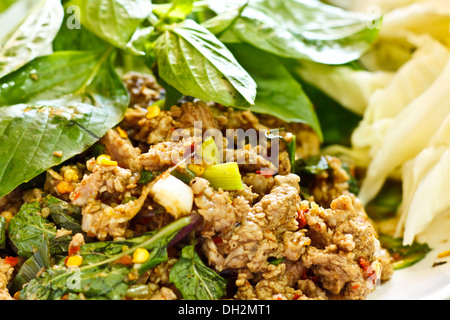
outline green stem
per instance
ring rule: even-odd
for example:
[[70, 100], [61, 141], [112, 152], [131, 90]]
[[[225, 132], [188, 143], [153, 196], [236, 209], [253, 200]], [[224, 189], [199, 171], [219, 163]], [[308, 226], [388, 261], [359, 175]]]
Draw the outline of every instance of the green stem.
[[181, 218], [164, 227], [153, 236], [145, 241], [134, 246], [128, 249], [107, 259], [95, 263], [80, 267], [79, 269], [71, 270], [59, 276], [52, 279], [49, 283], [57, 281], [62, 278], [72, 274], [76, 272], [81, 272], [93, 268], [114, 262], [115, 261], [126, 255], [131, 255], [136, 249], [141, 248], [147, 247], [158, 241], [160, 239], [170, 235], [181, 229], [189, 224], [192, 220], [192, 216], [187, 216], [182, 218]]
[[159, 20], [159, 18], [153, 13], [151, 13], [148, 17], [148, 19], [152, 25], [152, 26], [156, 26], [158, 24]]
[[97, 63], [94, 67], [89, 77], [81, 84], [80, 88], [76, 90], [74, 94], [77, 95], [83, 93], [83, 92], [87, 86], [91, 83], [97, 74], [98, 71], [103, 64], [109, 57], [114, 48], [113, 46], [109, 46], [102, 54], [98, 62]]

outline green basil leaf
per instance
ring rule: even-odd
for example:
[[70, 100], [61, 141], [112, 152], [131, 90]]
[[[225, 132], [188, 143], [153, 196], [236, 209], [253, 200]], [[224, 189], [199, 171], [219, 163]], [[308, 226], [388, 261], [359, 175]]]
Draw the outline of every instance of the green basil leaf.
[[166, 82], [158, 75], [157, 77], [157, 81], [164, 89], [164, 97], [162, 106], [165, 110], [169, 110], [172, 106], [177, 104], [179, 100], [183, 97], [183, 94], [178, 91], [177, 89], [170, 85]]
[[159, 12], [159, 15], [161, 15], [160, 19], [168, 21], [176, 21], [183, 20], [192, 12], [194, 0], [173, 0], [169, 9], [165, 12]]
[[[111, 48], [104, 51], [61, 51], [48, 56], [39, 57], [16, 71], [0, 79], [0, 105], [9, 105], [0, 108], [0, 151], [7, 155], [1, 160], [0, 179], [0, 194], [4, 195], [22, 183], [28, 181], [50, 167], [56, 165], [85, 150], [122, 119], [128, 103], [128, 94], [121, 80], [111, 65], [111, 61], [104, 61], [110, 56]], [[61, 151], [64, 155], [60, 158], [52, 155], [56, 151]], [[78, 94], [62, 96], [74, 92]], [[36, 101], [30, 104], [30, 100]], [[86, 90], [88, 95], [83, 94]], [[59, 99], [53, 98], [63, 96]]]
[[14, 215], [10, 222], [8, 234], [11, 241], [17, 249], [20, 256], [29, 258], [40, 246], [42, 241], [44, 240], [43, 235], [46, 235], [50, 241], [54, 239], [57, 231], [56, 227], [40, 215], [41, 207], [39, 202], [25, 203], [16, 215]]
[[[101, 138], [109, 129], [117, 124], [123, 118], [129, 101], [128, 94], [123, 84], [110, 63], [103, 65], [90, 85], [86, 89], [86, 95], [70, 95], [57, 99], [25, 104], [19, 104], [0, 108], [0, 153], [4, 155], [0, 160], [0, 197], [8, 193], [22, 183], [28, 181], [42, 172], [84, 151]], [[62, 157], [53, 156], [55, 151], [62, 151]]]
[[86, 91], [94, 97], [94, 100], [104, 105], [108, 105], [112, 108], [116, 108], [119, 112], [114, 120], [121, 120], [121, 112], [124, 112], [129, 102], [129, 95], [127, 90], [116, 70], [114, 66], [115, 56], [115, 52], [113, 52], [96, 73], [92, 81], [86, 89]]
[[81, 90], [90, 82], [95, 73], [109, 53], [109, 51], [61, 51], [49, 55], [36, 58], [32, 61], [24, 66], [0, 79], [0, 106], [15, 104], [40, 99], [50, 99], [58, 97]]
[[2, 0], [4, 1], [0, 2], [0, 13], [1, 13], [7, 10], [10, 6], [16, 2], [16, 0]]
[[150, 26], [151, 27], [138, 28], [135, 32], [130, 40], [127, 44], [124, 50], [126, 54], [127, 53], [134, 56], [144, 56], [146, 55], [148, 40], [154, 33], [154, 27]]
[[36, 252], [22, 264], [17, 274], [14, 278], [11, 284], [9, 289], [11, 294], [21, 290], [23, 286], [34, 278], [35, 278], [37, 274], [43, 270], [43, 268], [47, 268], [51, 267], [51, 258], [50, 245], [48, 237], [45, 233], [44, 238], [41, 244]]
[[305, 160], [301, 158], [296, 160], [295, 167], [295, 173], [302, 177], [305, 176], [306, 181], [306, 175], [318, 175], [325, 171], [330, 170], [330, 167], [327, 160], [325, 156], [313, 156]]
[[189, 300], [213, 300], [222, 298], [224, 296], [226, 288], [226, 281], [214, 271], [206, 266], [195, 251], [195, 246], [189, 245], [183, 248], [180, 258], [171, 269], [169, 279], [177, 288], [182, 294], [184, 299]]
[[66, 11], [64, 18], [65, 23], [62, 24], [52, 44], [54, 53], [56, 51], [85, 50], [105, 50], [109, 45], [109, 43], [105, 41], [87, 29], [88, 28], [81, 27], [81, 23], [78, 19], [81, 17], [77, 17], [76, 11], [69, 10], [70, 6]]
[[219, 15], [225, 12], [229, 12], [240, 8], [244, 6], [250, 1], [246, 0], [228, 0], [226, 1], [211, 1], [207, 2], [208, 7], [215, 13]]
[[[286, 58], [306, 59], [327, 64], [341, 64], [358, 59], [372, 44], [378, 33], [373, 17], [364, 14], [346, 11], [336, 7], [324, 4], [319, 1], [303, 0], [288, 0], [282, 1], [260, 0], [250, 0], [248, 4], [244, 9], [229, 31], [237, 38], [258, 48]], [[226, 41], [226, 37], [222, 40]]]
[[74, 103], [70, 106], [66, 106], [66, 101], [55, 101], [48, 101], [48, 105], [30, 104], [21, 104], [0, 108], [0, 150], [5, 156], [0, 159], [0, 194], [5, 195], [20, 184], [29, 180], [45, 170], [62, 162], [60, 158], [53, 155], [54, 151], [62, 151], [64, 160], [82, 151], [95, 142], [99, 138], [90, 133], [95, 131], [99, 133], [104, 130], [103, 121], [108, 121], [108, 116], [103, 108], [81, 103]]
[[[37, 2], [31, 9], [24, 21], [6, 38], [0, 46], [0, 78], [22, 66], [36, 57], [44, 53], [48, 50], [62, 23], [64, 14], [63, 9], [59, 0], [42, 0]], [[1, 26], [7, 21], [0, 21]]]
[[72, 235], [79, 233], [85, 234], [84, 233], [81, 227], [81, 208], [73, 205], [67, 202], [50, 195], [49, 195], [42, 199], [42, 206], [49, 208], [50, 212], [49, 216], [54, 223], [60, 228], [72, 231]]
[[159, 76], [170, 85], [183, 94], [195, 97], [207, 101], [214, 101], [225, 106], [248, 107], [254, 103], [256, 92], [256, 84], [247, 72], [242, 68], [228, 49], [209, 31], [192, 20], [188, 19], [167, 29], [157, 40], [155, 46]]
[[219, 6], [219, 9], [214, 10], [214, 6], [218, 4], [211, 2], [209, 5], [212, 10], [219, 13], [216, 16], [203, 22], [202, 25], [214, 34], [224, 42], [229, 43], [241, 43], [241, 41], [234, 36], [229, 30], [239, 18], [242, 12], [248, 4], [248, 1], [241, 4], [237, 5], [237, 3], [230, 2], [232, 3], [225, 2], [225, 6]]
[[351, 144], [350, 140], [351, 134], [358, 125], [361, 120], [361, 116], [345, 108], [336, 101], [318, 89], [297, 76], [293, 74], [293, 75], [302, 85], [303, 89], [313, 104], [321, 126], [323, 135], [323, 147], [335, 144], [339, 144], [347, 146]]
[[256, 82], [257, 86], [256, 104], [249, 109], [256, 113], [269, 114], [287, 122], [294, 122], [305, 123], [315, 130], [320, 139], [322, 139], [322, 133], [320, 124], [312, 104], [302, 87], [290, 74], [278, 57], [245, 44], [229, 44], [228, 46], [239, 62], [249, 73]]
[[79, 7], [81, 15], [81, 22], [84, 27], [104, 40], [119, 48], [124, 48], [138, 27], [151, 12], [151, 0], [146, 0], [72, 0], [70, 3]]
[[[110, 44], [85, 28], [79, 27], [81, 28], [72, 27], [67, 23], [62, 25], [53, 42], [53, 51], [84, 50], [104, 50], [108, 48]], [[126, 45], [123, 49], [125, 53], [135, 56], [143, 56], [145, 55], [147, 40], [153, 33], [154, 27], [138, 27], [135, 31]], [[77, 19], [66, 13], [65, 20], [73, 19]]]

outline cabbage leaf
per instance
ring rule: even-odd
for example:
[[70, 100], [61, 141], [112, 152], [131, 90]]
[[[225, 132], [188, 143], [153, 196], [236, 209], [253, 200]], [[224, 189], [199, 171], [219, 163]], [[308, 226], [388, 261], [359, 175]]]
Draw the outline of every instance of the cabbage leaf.
[[447, 85], [450, 81], [450, 59], [442, 73], [425, 92], [414, 100], [394, 118], [392, 125], [386, 131], [383, 143], [373, 158], [367, 169], [367, 175], [362, 184], [359, 196], [362, 202], [366, 203], [375, 197], [388, 176], [407, 161], [415, 157], [429, 142], [431, 138], [442, 123], [446, 115], [450, 113], [450, 100], [448, 96], [448, 92]]
[[370, 97], [364, 115], [363, 119], [352, 135], [352, 143], [354, 147], [362, 149], [369, 148], [370, 155], [374, 156], [384, 142], [386, 132], [391, 125], [395, 125], [394, 119], [401, 111], [405, 109], [417, 98], [424, 93], [437, 79], [442, 72], [450, 56], [450, 50], [437, 41], [427, 36], [417, 39], [418, 48], [411, 59], [406, 63], [396, 72], [387, 86], [374, 92]]
[[[340, 65], [336, 66], [317, 63], [305, 60], [300, 60], [293, 72], [297, 72], [305, 81], [319, 89], [347, 109], [359, 115], [363, 115], [369, 102], [370, 97], [379, 89], [386, 87], [390, 82], [393, 76], [391, 72], [379, 71], [372, 72], [365, 70], [356, 70], [348, 65]], [[352, 91], [347, 89], [352, 87]]]
[[358, 195], [364, 204], [370, 203], [377, 195], [388, 178], [402, 179], [402, 201], [398, 211], [400, 216], [395, 235], [403, 238], [403, 244], [408, 245], [442, 212], [449, 209], [448, 179], [443, 178], [448, 175], [450, 162], [449, 145], [450, 133], [449, 129], [450, 97], [447, 87], [450, 80], [450, 54], [449, 47], [450, 3], [444, 0], [404, 1], [397, 6], [380, 0], [373, 3], [380, 3], [383, 11], [383, 24], [378, 37], [371, 50], [364, 55], [360, 61], [370, 72], [388, 71], [394, 74], [388, 85], [371, 94], [362, 120], [352, 135], [352, 149], [333, 148], [335, 153], [344, 153], [345, 156], [358, 158], [360, 164], [367, 160], [367, 174], [363, 181]]
[[400, 207], [400, 220], [395, 234], [399, 235], [404, 232], [403, 240], [405, 244], [411, 244], [417, 234], [424, 230], [432, 219], [445, 209], [450, 208], [450, 199], [446, 193], [449, 189], [448, 183], [448, 179], [442, 178], [447, 176], [450, 171], [450, 116], [447, 116], [444, 122], [430, 142], [430, 144], [424, 149], [413, 159], [405, 163], [402, 169], [403, 189], [403, 201]]

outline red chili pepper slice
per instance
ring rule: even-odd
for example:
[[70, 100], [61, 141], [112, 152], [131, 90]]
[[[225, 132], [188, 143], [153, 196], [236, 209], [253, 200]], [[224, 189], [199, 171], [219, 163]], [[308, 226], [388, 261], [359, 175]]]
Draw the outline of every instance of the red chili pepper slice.
[[133, 264], [132, 257], [129, 255], [125, 255], [121, 257], [116, 261], [116, 262], [123, 265], [129, 265]]
[[275, 171], [272, 169], [266, 168], [264, 168], [260, 170], [256, 170], [256, 174], [263, 175], [261, 176], [267, 177], [271, 177], [275, 175]]
[[[360, 266], [364, 271], [366, 275], [368, 278], [373, 276], [374, 274], [375, 276], [375, 271], [371, 266], [371, 265], [365, 258], [361, 257], [359, 257], [358, 260], [358, 262]], [[375, 279], [374, 280], [375, 282]]]
[[365, 271], [367, 271], [367, 270], [370, 266], [370, 265], [365, 258], [361, 257], [359, 257], [358, 260], [358, 262], [361, 268]]
[[300, 229], [304, 228], [307, 224], [306, 217], [305, 218], [305, 213], [309, 212], [310, 210], [309, 208], [305, 208], [300, 211], [297, 212], [298, 214], [297, 220], [298, 224], [298, 229]]
[[68, 255], [73, 255], [77, 253], [79, 253], [77, 252], [81, 249], [80, 248], [79, 246], [73, 246], [69, 247]]
[[8, 256], [4, 258], [5, 263], [6, 263], [12, 266], [13, 267], [19, 262], [19, 258], [17, 257], [12, 257]]

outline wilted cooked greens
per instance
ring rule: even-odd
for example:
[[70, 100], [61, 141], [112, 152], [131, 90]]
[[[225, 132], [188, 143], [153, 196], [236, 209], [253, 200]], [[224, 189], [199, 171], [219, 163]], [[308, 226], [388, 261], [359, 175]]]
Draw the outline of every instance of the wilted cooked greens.
[[[21, 290], [21, 299], [59, 299], [64, 295], [76, 294], [81, 292], [89, 299], [122, 299], [130, 285], [124, 281], [129, 273], [136, 273], [136, 277], [151, 268], [167, 259], [167, 245], [175, 234], [181, 229], [190, 223], [190, 217], [185, 217], [162, 229], [155, 233], [124, 241], [98, 242], [83, 245], [79, 253], [83, 259], [83, 263], [79, 268], [71, 270], [63, 267], [59, 269], [55, 267], [47, 270], [39, 276], [29, 282], [25, 290]], [[138, 269], [133, 269], [134, 265], [125, 263], [119, 259], [133, 253], [138, 248], [145, 248], [150, 252], [150, 256], [144, 264], [140, 265]]]
[[[19, 271], [19, 275], [13, 283], [12, 290], [20, 291], [22, 285], [27, 283], [26, 290], [21, 291], [21, 299], [59, 299], [64, 295], [76, 294], [81, 292], [89, 299], [119, 299], [124, 296], [128, 288], [139, 275], [158, 264], [167, 260], [167, 246], [177, 233], [193, 221], [191, 216], [182, 218], [156, 232], [123, 241], [90, 242], [83, 245], [77, 253], [82, 257], [83, 263], [79, 268], [72, 270], [64, 268], [64, 264], [67, 257], [69, 241], [63, 242], [67, 238], [61, 237], [55, 238], [58, 228], [79, 232], [81, 228], [80, 223], [77, 219], [77, 208], [52, 196], [48, 196], [40, 202], [34, 202], [24, 205], [19, 213], [15, 215], [11, 221], [9, 231], [10, 239], [20, 255], [29, 258]], [[145, 248], [151, 253], [146, 262], [135, 269], [135, 264], [129, 263], [123, 258], [129, 256], [138, 248]], [[49, 208], [50, 212], [49, 220], [40, 215], [43, 208]], [[130, 283], [124, 282], [128, 274], [136, 272], [136, 278], [130, 278]], [[48, 268], [45, 272], [37, 276], [42, 267]], [[209, 298], [220, 298], [221, 294], [215, 294]], [[60, 261], [50, 261], [60, 255]]]
[[207, 267], [195, 251], [195, 245], [187, 245], [182, 250], [181, 257], [173, 267], [170, 272], [170, 281], [173, 282], [180, 291], [185, 299], [194, 300], [209, 300], [224, 296], [226, 292], [226, 280], [208, 267]]

